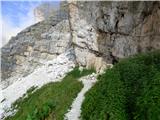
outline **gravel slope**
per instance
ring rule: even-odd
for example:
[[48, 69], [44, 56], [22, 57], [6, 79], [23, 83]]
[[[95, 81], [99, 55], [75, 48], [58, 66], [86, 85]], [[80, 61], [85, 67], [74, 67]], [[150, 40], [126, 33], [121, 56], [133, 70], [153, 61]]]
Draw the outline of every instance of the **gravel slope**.
[[27, 90], [33, 86], [41, 87], [42, 86], [47, 83], [52, 82], [60, 81], [65, 75], [67, 73], [72, 70], [75, 66], [73, 59], [74, 59], [70, 51], [60, 55], [55, 59], [51, 61], [44, 63], [44, 65], [39, 68], [35, 69], [35, 71], [26, 77], [20, 78], [15, 82], [13, 84], [2, 90], [1, 89], [0, 95], [0, 99], [1, 103], [0, 108], [0, 118], [12, 114], [12, 112], [6, 112], [4, 111], [8, 111], [11, 106], [11, 104], [15, 102], [18, 98], [22, 97], [27, 91]]

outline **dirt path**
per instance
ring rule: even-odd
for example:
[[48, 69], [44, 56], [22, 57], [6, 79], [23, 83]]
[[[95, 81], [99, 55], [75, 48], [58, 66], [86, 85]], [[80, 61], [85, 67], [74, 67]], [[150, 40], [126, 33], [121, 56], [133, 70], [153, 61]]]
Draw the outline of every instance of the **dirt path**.
[[93, 73], [93, 74], [86, 76], [80, 79], [80, 81], [82, 81], [84, 85], [84, 86], [83, 88], [73, 102], [71, 106], [71, 108], [68, 112], [68, 113], [65, 114], [65, 118], [63, 119], [68, 120], [79, 120], [79, 119], [81, 112], [81, 106], [83, 101], [85, 97], [86, 96], [84, 96], [87, 91], [91, 88], [96, 81], [96, 74]]

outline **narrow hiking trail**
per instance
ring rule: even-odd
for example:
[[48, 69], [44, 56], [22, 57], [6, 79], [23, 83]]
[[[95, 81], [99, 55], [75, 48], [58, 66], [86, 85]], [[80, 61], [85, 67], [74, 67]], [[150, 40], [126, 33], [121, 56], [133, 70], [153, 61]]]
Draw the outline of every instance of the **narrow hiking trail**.
[[84, 86], [83, 88], [77, 96], [73, 102], [71, 106], [71, 108], [68, 112], [68, 113], [65, 114], [65, 116], [64, 120], [79, 120], [79, 119], [81, 112], [81, 107], [82, 103], [85, 98], [85, 94], [94, 84], [97, 80], [96, 77], [98, 76], [94, 73], [92, 73], [92, 74], [81, 78], [78, 80], [82, 81], [82, 82]]

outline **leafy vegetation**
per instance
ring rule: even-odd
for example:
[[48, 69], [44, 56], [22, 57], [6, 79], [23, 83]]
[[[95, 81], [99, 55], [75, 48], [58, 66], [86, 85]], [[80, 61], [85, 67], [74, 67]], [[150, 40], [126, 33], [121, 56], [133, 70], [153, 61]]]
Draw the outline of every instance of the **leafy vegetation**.
[[141, 54], [122, 60], [118, 63], [111, 69], [107, 70], [104, 74], [98, 77], [99, 81], [91, 89], [86, 95], [85, 100], [82, 105], [82, 112], [81, 116], [83, 120], [160, 120], [160, 51], [156, 51], [154, 52], [150, 52], [145, 54]]
[[[32, 87], [32, 88], [28, 90], [26, 97], [20, 99], [13, 104], [14, 108], [15, 108], [18, 110], [16, 114], [5, 119], [8, 120], [54, 120], [54, 119], [58, 120], [62, 120], [65, 114], [69, 108], [73, 100], [77, 95], [79, 93], [83, 86], [81, 82], [76, 79], [89, 74], [95, 71], [92, 69], [88, 70], [84, 69], [82, 72], [80, 72], [77, 66], [74, 70], [67, 74], [61, 82], [50, 83], [45, 85], [42, 87], [36, 90], [35, 89], [35, 87]], [[33, 91], [34, 89], [34, 92], [31, 91]]]

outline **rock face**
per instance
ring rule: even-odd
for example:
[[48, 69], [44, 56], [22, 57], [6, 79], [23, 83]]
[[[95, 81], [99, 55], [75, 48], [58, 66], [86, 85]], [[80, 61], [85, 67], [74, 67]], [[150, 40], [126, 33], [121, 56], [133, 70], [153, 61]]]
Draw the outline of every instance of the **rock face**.
[[13, 82], [14, 81], [8, 80], [4, 80], [12, 76], [16, 77], [25, 76], [32, 72], [38, 65], [42, 65], [44, 61], [50, 60], [54, 58], [58, 55], [65, 52], [68, 47], [70, 38], [69, 28], [69, 24], [68, 20], [63, 20], [59, 21], [51, 19], [52, 20], [49, 20], [43, 21], [32, 26], [26, 29], [21, 32], [15, 37], [12, 38], [7, 45], [2, 48], [2, 61], [1, 65], [2, 71], [2, 81], [6, 83], [3, 84], [9, 84]]
[[74, 44], [76, 59], [80, 65], [89, 67], [93, 66], [97, 68], [97, 70], [101, 69], [105, 64], [103, 63], [115, 63], [118, 59], [126, 57], [140, 52], [144, 52], [160, 48], [160, 2], [107, 2], [109, 1], [85, 2], [79, 1], [77, 2], [69, 2], [69, 18], [71, 26], [72, 40]]
[[39, 21], [38, 22], [46, 19], [52, 15], [56, 13], [56, 9], [57, 9], [55, 5], [50, 2], [46, 2], [48, 3], [43, 3], [38, 6], [34, 9], [34, 17], [35, 21]]
[[[43, 21], [36, 24], [20, 32], [17, 36], [12, 38], [7, 45], [2, 48], [2, 61], [1, 65], [2, 69], [2, 79], [6, 86], [14, 81], [7, 78], [11, 77], [10, 76], [14, 77], [25, 76], [31, 73], [37, 66], [41, 65], [45, 61], [53, 59], [60, 54], [65, 52], [68, 48], [73, 47], [76, 61], [80, 66], [91, 67], [95, 67], [97, 71], [101, 71], [106, 67], [108, 63], [115, 63], [121, 58], [127, 57], [136, 53], [149, 51], [160, 48], [160, 2], [117, 2], [99, 1], [91, 2], [73, 1], [68, 3], [68, 8], [65, 1], [62, 5], [61, 3], [62, 12], [66, 14], [60, 15], [61, 12], [57, 12], [56, 16], [52, 16]], [[68, 18], [68, 14], [69, 12], [69, 20]]]

